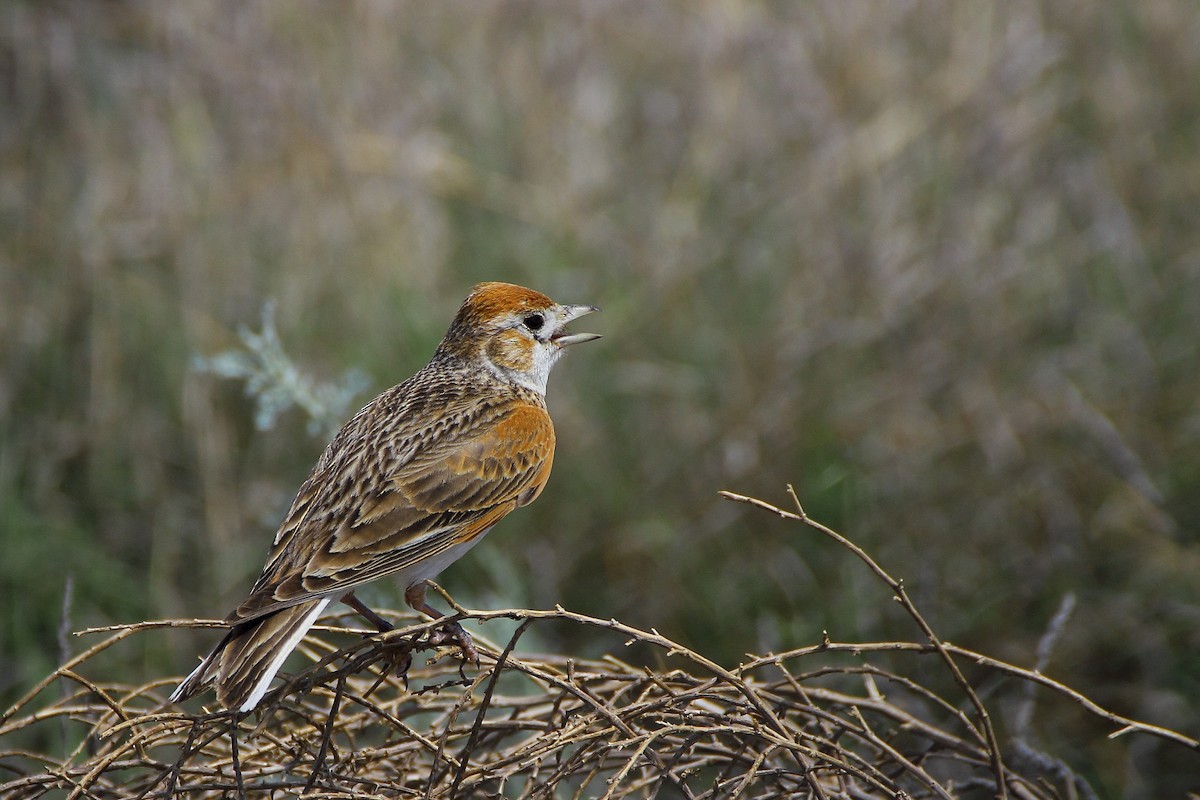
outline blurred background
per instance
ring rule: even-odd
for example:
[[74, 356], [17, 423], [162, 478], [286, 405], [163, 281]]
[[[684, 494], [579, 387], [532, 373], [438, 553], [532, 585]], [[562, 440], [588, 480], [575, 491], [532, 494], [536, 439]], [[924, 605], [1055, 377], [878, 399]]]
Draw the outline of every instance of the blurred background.
[[[1045, 671], [1115, 711], [1198, 735], [1200, 700], [1200, 6], [1168, 0], [1025, 2], [555, 2], [323, 3], [9, 2], [0, 7], [0, 696], [4, 706], [82, 643], [58, 631], [155, 617], [222, 617], [256, 578], [277, 523], [329, 435], [294, 408], [259, 426], [245, 384], [197, 367], [199, 360], [241, 349], [271, 303], [280, 343], [300, 371], [320, 383], [357, 389], [342, 417], [424, 364], [474, 281], [502, 279], [605, 309], [580, 328], [606, 334], [555, 369], [548, 398], [560, 437], [554, 477], [539, 502], [511, 517], [441, 581], [464, 605], [565, 607], [661, 631], [731, 666], [744, 655], [833, 640], [917, 640], [921, 635], [859, 561], [813, 532], [718, 498], [724, 488], [786, 504], [791, 482], [811, 515], [849, 535], [901, 578], [942, 638], [1026, 666], [1064, 599], [1076, 601]], [[1090, 780], [1102, 797], [1163, 798], [1200, 787], [1200, 758], [1144, 737], [1119, 738], [1074, 706], [1046, 695], [1036, 708], [1037, 743]], [[111, 663], [134, 677], [183, 673], [214, 641], [211, 631], [168, 631], [129, 639]], [[590, 656], [613, 641], [550, 641]], [[381, 583], [368, 598], [399, 607], [399, 592]], [[981, 672], [982, 689], [1000, 696], [1005, 685]]]

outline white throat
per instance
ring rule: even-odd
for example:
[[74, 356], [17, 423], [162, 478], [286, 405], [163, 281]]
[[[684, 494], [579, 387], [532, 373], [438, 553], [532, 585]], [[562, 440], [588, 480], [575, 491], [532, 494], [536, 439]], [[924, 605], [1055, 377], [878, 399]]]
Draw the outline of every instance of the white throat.
[[526, 370], [518, 370], [499, 366], [487, 357], [483, 359], [489, 371], [502, 381], [516, 384], [533, 391], [544, 397], [547, 390], [548, 379], [551, 369], [563, 352], [558, 346], [539, 343], [533, 350], [530, 368]]

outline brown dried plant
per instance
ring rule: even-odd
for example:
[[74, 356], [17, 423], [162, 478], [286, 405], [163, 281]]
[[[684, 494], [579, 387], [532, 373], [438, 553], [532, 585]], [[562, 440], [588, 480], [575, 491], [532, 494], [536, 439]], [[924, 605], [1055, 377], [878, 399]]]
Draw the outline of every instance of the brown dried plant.
[[[158, 628], [215, 625], [208, 621], [159, 621], [83, 631], [108, 636], [46, 677], [0, 717], [0, 742], [30, 739], [40, 729], [59, 725], [76, 733], [74, 746], [59, 757], [0, 744], [0, 796], [90, 798], [308, 797], [731, 798], [1070, 798], [1095, 796], [1067, 766], [1017, 738], [1002, 748], [989, 709], [961, 668], [963, 664], [1055, 693], [1115, 727], [1112, 735], [1155, 736], [1200, 753], [1200, 742], [1180, 733], [1115, 715], [1040, 672], [1008, 664], [941, 641], [898, 582], [852, 541], [807, 517], [797, 500], [795, 512], [743, 495], [721, 494], [823, 532], [856, 555], [885, 583], [923, 634], [919, 642], [844, 643], [828, 640], [782, 653], [751, 657], [730, 669], [659, 633], [563, 610], [468, 610], [452, 602], [457, 617], [496, 630], [515, 627], [503, 646], [477, 636], [483, 667], [468, 675], [453, 657], [428, 646], [427, 635], [438, 623], [392, 613], [408, 625], [380, 636], [345, 627], [319, 626], [302, 645], [314, 662], [271, 692], [258, 714], [192, 713], [164, 702], [177, 677], [165, 676], [141, 685], [93, 681], [84, 674], [93, 657], [134, 635]], [[516, 654], [521, 638], [533, 625], [568, 625], [616, 634], [654, 669], [614, 656], [578, 660], [559, 654]], [[897, 655], [938, 659], [950, 676], [954, 694], [938, 691], [893, 664]], [[431, 658], [403, 679], [390, 673], [398, 653], [431, 652]], [[48, 690], [58, 680], [70, 688], [54, 700]]]

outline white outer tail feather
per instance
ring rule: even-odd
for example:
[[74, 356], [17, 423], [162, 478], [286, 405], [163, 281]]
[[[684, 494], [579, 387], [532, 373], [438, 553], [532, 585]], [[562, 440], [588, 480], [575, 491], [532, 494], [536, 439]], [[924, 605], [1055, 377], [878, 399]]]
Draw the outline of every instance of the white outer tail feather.
[[[329, 603], [331, 598], [325, 597], [319, 599], [288, 638], [282, 644], [278, 649], [275, 656], [267, 666], [245, 702], [237, 710], [242, 713], [251, 711], [256, 707], [268, 690], [273, 679], [291, 653], [301, 641]], [[170, 696], [170, 702], [179, 702], [183, 689], [195, 680], [204, 680], [204, 673], [210, 668], [220, 655], [219, 648], [205, 658], [176, 688]]]
[[245, 702], [237, 711], [244, 713], [253, 710], [258, 704], [267, 691], [273, 679], [287, 658], [303, 638], [329, 603], [329, 597], [320, 598], [285, 642], [279, 647], [275, 656], [266, 668]]
[[175, 689], [169, 697], [170, 702], [180, 702], [183, 691], [186, 686], [194, 680], [199, 680], [201, 675], [209, 666], [215, 657], [215, 653], [213, 653], [201, 660], [201, 662]]

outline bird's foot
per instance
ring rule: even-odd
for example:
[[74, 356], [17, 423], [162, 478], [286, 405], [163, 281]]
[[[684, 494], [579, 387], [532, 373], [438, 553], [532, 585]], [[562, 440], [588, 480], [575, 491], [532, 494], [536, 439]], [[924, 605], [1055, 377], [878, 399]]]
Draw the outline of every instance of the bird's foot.
[[394, 675], [407, 683], [407, 674], [412, 662], [412, 643], [405, 641], [390, 643], [380, 642], [379, 647], [385, 664], [384, 673]]
[[[479, 654], [470, 637], [458, 622], [448, 621], [434, 628], [428, 635], [427, 644], [434, 647], [453, 642], [458, 646], [464, 661], [478, 666], [480, 662]], [[408, 587], [405, 592], [405, 599], [410, 607], [435, 619], [440, 619], [444, 617], [443, 613], [429, 605], [426, 600], [427, 581], [422, 581]]]
[[[408, 688], [408, 672], [412, 662], [412, 652], [415, 644], [409, 639], [402, 639], [391, 641], [379, 640], [375, 642], [375, 648], [380, 666], [378, 677], [363, 697], [370, 697], [389, 676], [394, 676], [403, 682], [406, 689]], [[372, 633], [369, 637], [376, 635]]]
[[477, 666], [480, 662], [479, 654], [470, 636], [458, 622], [446, 622], [431, 631], [429, 636], [428, 643], [433, 646], [439, 646], [445, 644], [452, 643], [457, 645], [463, 658], [464, 662], [470, 662]]

